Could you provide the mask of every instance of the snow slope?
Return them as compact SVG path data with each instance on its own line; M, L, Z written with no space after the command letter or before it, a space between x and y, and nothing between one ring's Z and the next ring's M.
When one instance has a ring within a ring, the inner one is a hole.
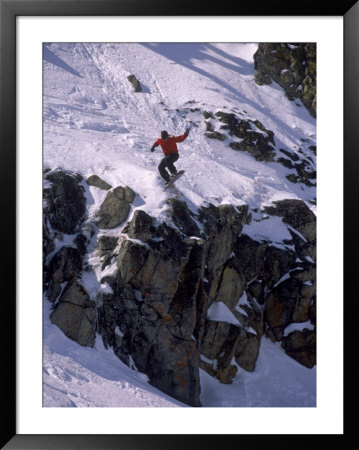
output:
M168 194L162 191L162 181L156 168L163 154L158 148L153 154L148 150L164 128L174 135L181 134L189 124L193 127L187 140L179 144L180 158L175 166L186 171L177 184L176 192L193 210L207 202L217 205L229 203L236 205L246 204L257 209L276 200L286 198L302 198L315 211L312 201L316 196L315 188L291 183L285 177L290 171L278 163L260 163L247 153L233 151L226 143L206 138L202 110L232 112L246 119L258 120L275 135L276 149L283 148L294 152L301 148L304 140L316 146L316 122L298 101L290 102L277 84L259 87L255 84L253 60L256 44L65 44L44 44L43 133L43 154L44 168L60 167L81 173L85 177L96 174L113 186L128 185L139 195L131 213L138 208L165 220ZM143 376L125 366L98 341L94 349L83 348L68 340L48 319L49 310L45 306L44 325L44 406L184 406L148 385ZM264 339L255 372L240 371L233 385L225 387L201 372L203 406L315 406L315 369L307 369L286 356L280 347ZM280 220L272 218L247 231L259 239L270 239L280 243L288 236ZM87 193L90 217L95 214L106 193L91 186ZM144 91L136 94L126 77L133 73L141 82ZM120 227L110 232L119 233Z

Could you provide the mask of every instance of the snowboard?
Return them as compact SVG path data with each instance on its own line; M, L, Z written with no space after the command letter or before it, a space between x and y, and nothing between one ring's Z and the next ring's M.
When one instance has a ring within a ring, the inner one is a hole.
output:
M184 170L180 170L173 178L171 178L170 182L166 185L164 186L163 191L164 191L170 187L174 185L174 184L185 172Z

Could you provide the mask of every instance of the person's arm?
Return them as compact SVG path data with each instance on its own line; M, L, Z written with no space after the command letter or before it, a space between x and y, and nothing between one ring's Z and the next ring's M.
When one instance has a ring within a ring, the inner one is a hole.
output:
M176 143L182 142L183 141L187 138L188 134L186 131L185 133L179 136L177 136L174 138Z
M152 146L150 150L152 153L158 145L160 145L157 139L154 144Z

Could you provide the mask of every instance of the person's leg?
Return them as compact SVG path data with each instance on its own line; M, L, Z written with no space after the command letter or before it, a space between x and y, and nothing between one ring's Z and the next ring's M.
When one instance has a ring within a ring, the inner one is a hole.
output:
M177 170L175 166L174 167L174 162L175 162L179 159L179 155L177 154L170 154L166 156L166 164L168 168L172 175L175 175L177 172Z
M166 169L167 163L166 159L167 157L166 155L161 161L158 167L159 172L163 179L167 182L170 180L170 177Z

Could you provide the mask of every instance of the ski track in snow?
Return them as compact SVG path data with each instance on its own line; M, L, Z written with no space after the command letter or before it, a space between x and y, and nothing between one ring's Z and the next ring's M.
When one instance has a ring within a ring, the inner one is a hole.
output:
M240 117L259 121L275 134L276 152L281 148L299 151L314 158L303 145L303 138L316 145L316 122L298 101L290 102L276 84L258 87L254 81L253 55L256 49L256 44L46 44L44 50L43 155L44 167L66 169L80 173L85 177L96 174L113 186L128 185L138 194L131 213L138 207L161 219L166 219L166 199L172 194L186 201L192 210L209 202L217 205L229 203L236 205L247 204L253 209L283 198L301 198L316 212L310 201L316 198L316 189L290 183L284 176L291 172L279 164L258 162L246 152L236 152L228 147L229 139L224 143L206 138L202 110L234 112ZM127 367L110 351L105 350L98 340L94 349L83 348L70 341L48 321L49 310L45 304L44 363L44 406L96 407L105 406L135 406L152 407L185 406L150 386L143 375ZM283 349L264 339L254 373L239 370L238 376L230 386L220 384L201 370L202 406L315 406L315 369L307 369L285 355ZM171 192L164 192L157 168L162 156L159 146L153 154L149 150L163 128L176 135L182 134L188 125L193 126L188 138L179 145L180 157L175 166L186 171ZM85 190L92 217L105 197L104 191L92 187ZM133 73L140 81L144 92L136 93L126 77ZM262 228L257 232L265 239L266 230ZM269 238L274 229L267 231ZM122 227L111 232L118 233Z

